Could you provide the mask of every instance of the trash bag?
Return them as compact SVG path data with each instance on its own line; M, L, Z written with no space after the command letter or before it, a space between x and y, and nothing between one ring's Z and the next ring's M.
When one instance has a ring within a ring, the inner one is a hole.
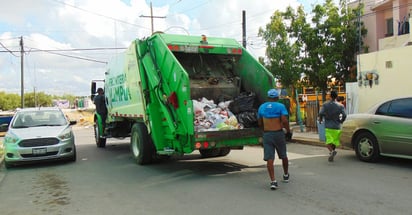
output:
M256 95L252 92L242 92L240 95L235 98L234 99L229 105L228 107L231 112L235 114L242 113L240 112L250 111L254 110L254 106L256 98Z
M236 117L238 121L238 123L242 124L244 128L247 128L258 127L257 113L256 109L255 111L247 111L237 114Z

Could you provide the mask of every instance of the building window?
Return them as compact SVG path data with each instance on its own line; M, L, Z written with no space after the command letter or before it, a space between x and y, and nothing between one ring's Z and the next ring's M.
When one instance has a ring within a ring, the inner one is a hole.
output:
M386 20L386 29L387 27L386 31L387 33L385 35L386 37L393 36L393 18L390 18Z

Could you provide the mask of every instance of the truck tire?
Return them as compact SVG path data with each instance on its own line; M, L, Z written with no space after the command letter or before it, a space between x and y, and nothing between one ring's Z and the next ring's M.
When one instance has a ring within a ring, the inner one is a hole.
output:
M199 151L202 157L205 158L215 157L219 156L220 152L220 149L218 148L214 148L210 149L199 149Z
M99 130L98 123L96 122L95 121L94 126L95 139L97 147L102 148L104 148L106 145L106 138L102 138L100 133Z
M229 154L231 150L230 148L226 147L224 148L220 148L219 155L220 156L225 156Z
M141 165L153 163L155 154L155 149L150 137L148 133L146 125L142 123L135 123L132 127L130 142L131 140L131 144L130 144L133 157L136 162L137 163Z

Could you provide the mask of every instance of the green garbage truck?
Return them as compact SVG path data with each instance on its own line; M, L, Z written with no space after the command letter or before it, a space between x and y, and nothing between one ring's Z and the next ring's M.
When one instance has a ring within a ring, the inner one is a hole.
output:
M256 112L259 105L265 101L268 89L275 87L275 80L272 74L262 65L235 39L214 37L167 34L159 32L146 38L134 40L126 50L109 61L104 80L93 80L91 84L91 94L92 100L96 93L96 88L99 84L104 86L105 96L108 112L105 123L97 112L94 116L94 131L97 147L105 147L107 138L119 138L130 137L130 146L133 157L138 164L148 164L160 157L189 154L197 150L205 157L225 156L233 149L242 149L247 145L258 145L262 143L262 130L254 122L247 126L241 125L239 117L246 105L253 109L248 113ZM225 102L230 106L235 103L236 99L249 98L247 102L238 102L237 107L233 107L237 115L220 107L220 113L226 113L226 117L235 121L231 127L227 126L227 121L217 126L209 125L210 129L198 128L199 119L198 112L218 108L202 103L202 98L215 103ZM246 118L251 122L254 114L249 114Z

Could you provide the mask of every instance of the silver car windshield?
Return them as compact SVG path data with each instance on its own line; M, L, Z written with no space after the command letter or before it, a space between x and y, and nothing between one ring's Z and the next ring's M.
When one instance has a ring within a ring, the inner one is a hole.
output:
M34 111L26 111L17 113L14 120L12 124L12 128L26 128L30 127L49 126L62 126L67 124L68 123L62 112L61 112L57 110L36 110Z

